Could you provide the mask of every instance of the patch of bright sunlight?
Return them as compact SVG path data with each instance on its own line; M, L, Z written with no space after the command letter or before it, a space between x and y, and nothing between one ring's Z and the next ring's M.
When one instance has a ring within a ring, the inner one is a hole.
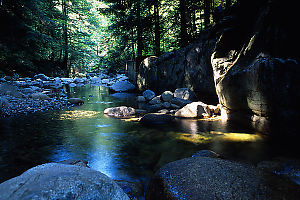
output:
M141 117L137 117L133 118L125 119L120 119L127 122L139 122L141 119Z
M62 120L74 120L88 118L93 118L97 116L99 116L100 112L92 111L76 110L72 111L66 111L59 116L59 119Z
M180 134L176 139L183 141L192 143L197 145L199 144L203 144L211 141L211 137L207 137L199 134Z
M256 134L238 133L226 133L214 131L209 132L212 134L218 135L214 138L217 140L220 140L236 142L253 142L263 140L263 137L260 135Z

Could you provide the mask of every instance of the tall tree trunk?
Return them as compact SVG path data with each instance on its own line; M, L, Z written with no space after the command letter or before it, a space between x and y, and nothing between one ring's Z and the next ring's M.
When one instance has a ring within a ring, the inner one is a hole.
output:
M68 25L68 19L67 4L66 0L62 0L62 9L64 21L63 26L63 32L64 50L64 55L62 65L62 67L67 76L68 76L70 71L69 72L68 63L68 53L69 55L68 46L68 28L67 23Z
M183 47L187 45L188 43L188 39L189 41L187 31L186 12L186 4L185 0L180 0L179 8L180 16L180 46Z
M143 49L142 44L143 46L142 41L143 43L142 38L142 27L141 16L141 12L140 1L137 1L137 56L136 61L138 66L142 60L142 51Z
M159 12L159 0L155 0L154 3L154 12L155 28L155 47L154 51L156 56L159 56L160 54L160 29Z
M204 0L204 26L207 27L210 23L211 7L211 0Z

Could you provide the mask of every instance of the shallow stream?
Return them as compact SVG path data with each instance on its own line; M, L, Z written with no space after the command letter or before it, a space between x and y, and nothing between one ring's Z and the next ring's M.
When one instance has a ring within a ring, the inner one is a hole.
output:
M31 167L48 162L56 162L69 159L87 160L91 168L99 171L114 179L140 182L144 184L158 168L169 162L190 156L197 151L204 149L210 149L220 154L226 158L240 160L253 163L269 158L275 154L280 146L275 142L270 142L267 137L256 134L249 128L242 127L238 124L230 124L221 120L214 121L192 120L178 120L171 124L147 127L142 125L138 122L116 119L104 116L103 112L105 108L123 105L135 106L135 95L121 94L110 95L107 87L86 85L78 88L69 88L68 97L78 97L84 99L85 104L67 110L53 111L31 114L0 120L0 182L4 181L20 174ZM285 148L286 152L290 151Z

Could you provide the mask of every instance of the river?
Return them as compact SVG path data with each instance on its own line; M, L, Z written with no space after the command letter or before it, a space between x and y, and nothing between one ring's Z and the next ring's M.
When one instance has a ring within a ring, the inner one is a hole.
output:
M122 120L108 117L102 114L105 108L123 105L135 106L135 95L110 94L107 87L86 85L81 87L68 88L68 97L78 97L84 99L84 105L64 110L49 111L41 113L36 113L0 120L0 143L1 147L0 158L0 182L4 181L20 174L31 167L48 162L56 162L69 159L87 160L91 168L99 171L114 179L140 182L145 183L158 168L169 162L190 156L197 151L204 149L211 149L226 158L255 163L273 156L280 145L269 141L267 136L257 134L249 128L219 120L215 121L193 120L178 120L171 124L148 127L142 125L138 122Z

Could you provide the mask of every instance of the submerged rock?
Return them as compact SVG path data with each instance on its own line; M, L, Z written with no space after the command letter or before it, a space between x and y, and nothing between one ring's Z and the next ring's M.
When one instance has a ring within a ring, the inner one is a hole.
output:
M136 114L135 109L131 107L121 106L122 107L118 107L108 108L104 110L104 114L107 114L109 116L120 118L133 116L134 115Z
M12 200L23 199L61 199L99 199L122 200L129 200L128 196L124 192L117 184L108 177L100 172L84 167L54 163L50 163L48 164L40 165L30 169L19 176L0 184L0 199L4 200L8 199Z
M67 101L67 103L71 104L80 105L84 104L84 101L82 99L78 98L69 98Z
M156 124L156 125L168 123L172 121L173 121L174 117L170 115L164 114L153 113L149 113L142 117L142 119L140 121L141 123L150 125L152 124Z

